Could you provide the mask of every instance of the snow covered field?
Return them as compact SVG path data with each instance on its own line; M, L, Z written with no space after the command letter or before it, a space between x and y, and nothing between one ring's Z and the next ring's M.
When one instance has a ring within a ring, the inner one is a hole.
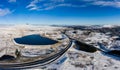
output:
M98 51L94 53L89 53L82 51L77 50L72 47L67 51L67 53L62 56L61 59L58 60L53 63L48 65L45 67L44 67L41 69L41 67L37 67L33 68L32 69L39 70L119 70L120 68L120 59L119 57L109 56L111 55L106 55ZM30 69L26 69L26 70L30 70Z
M0 30L0 46L1 44L0 51L0 56L1 56L6 53L5 49L4 51L2 50L3 48L16 46L12 41L13 38L20 37L26 35L37 33L38 34L44 35L43 32L46 33L51 32L49 33L54 33L53 31L61 32L65 30L67 31L65 32L69 37L86 43L94 46L100 49L105 50L110 50L108 51L115 50L120 50L120 44L119 35L110 35L111 32L109 32L105 33L87 30L83 30L77 29L75 30L71 28L63 27L44 26L39 26L25 25L15 25L17 26L13 26L1 27ZM46 67L36 67L29 69L25 69L28 70L120 70L120 56L117 56L106 54L100 51L97 51L93 53L86 52L81 50L75 49L73 46L75 46L75 43L74 43L70 49L63 55L57 60L54 62L45 66ZM105 24L104 28L109 27L109 29L113 27L109 26L106 26ZM33 50L33 51L38 52L42 52L38 50ZM45 51L41 53L44 54ZM32 53L34 54L36 54L37 53ZM21 51L24 52L26 51ZM15 51L14 49L13 51ZM32 52L32 50L30 51ZM24 55L26 55L25 53Z

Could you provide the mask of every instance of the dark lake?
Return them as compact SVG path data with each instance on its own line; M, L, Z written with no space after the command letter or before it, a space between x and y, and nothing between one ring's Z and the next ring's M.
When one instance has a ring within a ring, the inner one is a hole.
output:
M5 60L10 60L14 59L14 57L9 55L3 55L0 59L0 61Z
M49 45L57 43L59 41L53 40L52 39L45 37L40 36L42 35L37 34L34 34L30 35L24 36L20 38L14 38L14 41L19 44L33 45Z
M89 45L87 44L76 40L75 43L75 45L77 46L73 47L79 50L81 50L87 52L93 53L97 51L97 48L91 45Z

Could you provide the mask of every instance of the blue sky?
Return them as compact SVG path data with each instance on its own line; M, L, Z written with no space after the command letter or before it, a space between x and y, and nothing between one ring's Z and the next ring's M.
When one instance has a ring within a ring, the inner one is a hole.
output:
M50 25L54 24L63 25L90 25L107 24L120 24L120 0L0 0L0 24L27 24L25 23L34 24L39 24Z

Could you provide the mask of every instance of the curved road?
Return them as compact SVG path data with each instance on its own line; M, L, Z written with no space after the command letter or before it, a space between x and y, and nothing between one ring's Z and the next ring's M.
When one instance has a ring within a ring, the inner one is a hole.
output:
M26 63L18 64L0 64L0 69L18 69L22 68L20 69L27 68L31 68L37 66L44 66L54 61L64 54L71 46L72 45L72 41L71 39L67 47L63 50L59 52L52 56L46 58L42 60L37 60L33 62Z

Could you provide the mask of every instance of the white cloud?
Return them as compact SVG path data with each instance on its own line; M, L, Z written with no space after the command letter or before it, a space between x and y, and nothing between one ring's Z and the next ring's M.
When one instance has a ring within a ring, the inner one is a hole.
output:
M8 0L8 2L13 3L11 2L16 2L16 0Z
M68 7L73 5L69 4L58 4L52 5L48 4L48 6L46 3L46 7L38 9L41 10L48 10L53 9L57 7L68 6Z
M87 7L84 5L75 5L62 3L63 4L60 4L48 6L44 8L38 9L41 10L48 10L53 9L57 7Z
M29 8L29 10L38 10L39 8L36 4L40 2L41 1L43 0L34 0L31 2L30 3L26 8Z
M120 8L120 2L118 1L96 1L91 4L95 5L104 6L108 6Z
M7 8L4 9L0 8L0 16L4 16L11 13L11 11Z
M82 5L74 5L70 3L65 3L65 0L48 0L47 3L44 1L46 0L32 0L34 1L30 2L30 4L25 7L28 8L30 10L48 10L53 9L57 7L63 7L61 6L68 7L85 7L85 4L84 6ZM38 5L37 4L41 2L45 2L44 4Z
M36 6L33 7L28 10L38 10L40 9Z
M108 6L113 7L120 8L120 0L84 0L82 1L89 2L90 5L94 5L103 6Z
M118 0L76 0L76 2L79 2L78 4L75 3L71 0L70 1L66 0L34 0L31 2L30 3L26 8L28 8L30 10L48 10L53 9L57 7L64 7L62 6L67 7L86 7L91 5L102 6L108 6L113 7L120 8L120 1ZM84 4L81 4L80 2L84 2Z

